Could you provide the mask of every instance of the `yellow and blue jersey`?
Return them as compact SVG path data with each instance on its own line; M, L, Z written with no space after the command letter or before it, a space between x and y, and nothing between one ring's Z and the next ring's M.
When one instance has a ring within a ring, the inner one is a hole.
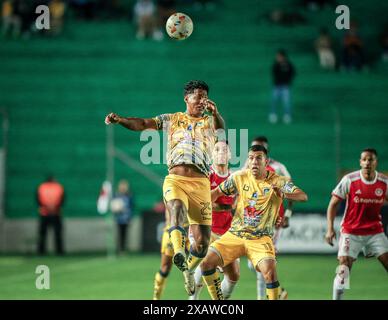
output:
M275 174L276 173L267 170L266 177L262 180L257 180L248 169L235 172L219 186L220 190L226 195L238 195L238 200L235 214L229 232L241 238L250 240L257 239L263 236L268 236L272 237L274 232L274 228L278 215L282 200L276 193L272 187L274 185L282 189L283 192L292 193L298 189L289 178Z
M191 117L187 113L179 112L172 114L163 114L153 118L156 123L157 129L166 131L168 136L167 157L167 164L169 169L177 165L185 164L194 165L203 173L208 177L210 173L211 157L211 153L214 147L216 136L216 132L214 128L213 116L205 115L199 118Z

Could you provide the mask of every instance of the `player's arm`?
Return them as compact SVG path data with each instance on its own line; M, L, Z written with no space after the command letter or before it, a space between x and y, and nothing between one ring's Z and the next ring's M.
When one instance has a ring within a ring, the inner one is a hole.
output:
M216 104L213 101L209 100L207 102L207 111L209 111L213 116L214 126L215 130L221 129L225 129L225 124L224 120L221 115L218 111Z
M333 241L336 237L336 233L334 227L334 223L335 217L342 199L334 195L333 195L329 203L327 210L327 232L325 236L325 240L329 245L333 246Z
M156 123L154 119L134 118L128 117L122 117L114 113L111 113L106 116L105 121L106 124L119 124L126 128L130 130L136 131L140 131L148 129L157 129L157 127Z
M301 189L297 187L293 184L291 180L286 180L282 186L276 185L272 185L273 188L276 194L283 199L291 200L292 201L305 202L309 199L308 198L307 194Z
M227 196L236 195L238 190L234 181L233 175L231 175L223 182L216 188L211 191L211 199L213 204L220 196L226 195Z

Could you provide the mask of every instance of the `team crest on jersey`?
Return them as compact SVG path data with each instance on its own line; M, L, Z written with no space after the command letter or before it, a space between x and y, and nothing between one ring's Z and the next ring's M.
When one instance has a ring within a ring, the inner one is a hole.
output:
M263 195L265 195L270 192L270 188L264 188L263 191Z
M379 188L378 187L375 191L375 195L377 196L381 196L383 194L383 190Z
M358 195L359 194L361 194L361 190L359 189L354 193Z

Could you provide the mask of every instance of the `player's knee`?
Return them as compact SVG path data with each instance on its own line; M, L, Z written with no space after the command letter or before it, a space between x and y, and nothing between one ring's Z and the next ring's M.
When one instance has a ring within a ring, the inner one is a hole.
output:
M339 257L339 264L340 266L343 265L345 266L350 270L352 266L353 260L353 258L346 256L341 256L343 257Z
M215 260L208 256L207 255L201 263L200 266L201 271L207 271L215 269L217 266L217 264Z
M237 282L239 280L240 276L239 272L238 272L234 270L230 272L229 271L227 276L229 280L233 282Z

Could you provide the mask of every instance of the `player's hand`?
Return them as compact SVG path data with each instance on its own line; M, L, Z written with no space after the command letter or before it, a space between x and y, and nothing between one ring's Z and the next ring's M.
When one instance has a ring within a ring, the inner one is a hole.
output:
M105 124L109 125L110 124L115 124L119 122L120 118L120 116L118 116L118 115L114 113L111 113L107 115L105 119Z
M282 228L288 228L290 225L289 221L289 217L284 217L283 224L282 223Z
M336 239L336 235L335 230L331 228L330 230L329 228L325 236L325 241L331 246L335 245L333 244L333 240Z
M281 227L283 222L283 218L279 216L276 221L275 226L276 228L280 228Z
M212 114L213 115L214 115L218 112L216 104L211 100L207 99L206 106L206 110Z

